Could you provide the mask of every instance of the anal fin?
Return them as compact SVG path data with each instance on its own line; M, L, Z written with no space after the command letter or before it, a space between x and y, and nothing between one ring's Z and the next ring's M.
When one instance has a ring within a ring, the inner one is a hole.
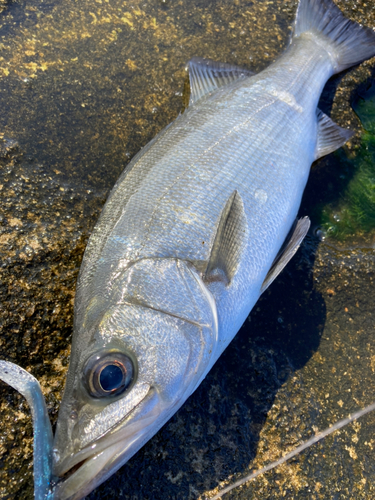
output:
M295 222L284 244L280 250L269 271L261 287L261 294L265 291L280 273L295 254L307 233L310 227L310 220L308 217L304 217Z
M325 114L321 110L317 109L318 131L318 135L315 153L315 159L318 159L336 150L342 146L353 136L354 132L350 130L342 128L334 122Z
M248 228L246 216L242 199L237 190L232 193L227 201L221 215L210 256L204 276L204 281L211 281L224 278L226 285L230 283L239 266L241 255L248 241Z

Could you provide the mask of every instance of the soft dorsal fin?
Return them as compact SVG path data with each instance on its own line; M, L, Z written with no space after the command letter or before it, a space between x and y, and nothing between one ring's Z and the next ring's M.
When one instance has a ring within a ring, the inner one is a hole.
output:
M295 254L307 233L310 227L310 220L308 217L304 217L295 222L285 241L272 265L261 287L261 293L263 293L280 273Z
M246 216L242 199L238 191L234 191L227 201L221 215L211 252L210 258L204 276L205 281L216 280L214 279L225 277L226 284L230 283L238 267L240 260L240 256L243 251L248 239L248 228Z
M212 92L238 79L253 76L255 73L234 65L213 61L214 60L195 57L190 60L188 64L189 77L190 81L190 98L189 105L193 104L202 97L208 93Z
M317 109L318 131L318 135L315 153L315 160L336 150L342 146L353 136L354 132L350 130L342 128L334 122L325 114L321 110Z

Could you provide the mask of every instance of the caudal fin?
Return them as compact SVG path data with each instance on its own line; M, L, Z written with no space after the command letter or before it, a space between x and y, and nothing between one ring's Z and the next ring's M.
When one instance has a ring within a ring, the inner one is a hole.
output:
M329 52L334 56L335 62L335 72L339 72L347 68L357 64L375 55L375 30L361 25L346 18L332 0L300 0L295 21L294 37L297 37L307 32L317 35L320 39L325 38Z

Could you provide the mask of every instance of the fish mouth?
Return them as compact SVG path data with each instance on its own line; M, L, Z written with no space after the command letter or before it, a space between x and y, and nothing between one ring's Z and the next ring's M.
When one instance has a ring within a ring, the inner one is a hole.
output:
M93 454L74 466L56 483L53 489L53 500L79 500L87 495L117 469L114 469L117 457L119 458L124 445L121 442L116 445L109 446L104 450L98 453ZM105 472L111 470L110 474Z
M87 495L100 484L108 478L131 458L161 427L170 418L170 411L165 412L165 408L156 391L151 388L143 400L112 429L92 443L76 453L69 456L60 463L55 462L54 473L58 480L53 487L51 498L55 500L79 500ZM142 413L133 421L129 421L133 416L135 410L142 405Z

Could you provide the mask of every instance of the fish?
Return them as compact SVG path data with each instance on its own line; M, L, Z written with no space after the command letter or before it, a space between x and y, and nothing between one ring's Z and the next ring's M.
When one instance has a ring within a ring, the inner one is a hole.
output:
M347 19L331 0L300 0L290 46L276 61L258 74L230 64L195 57L189 62L190 100L187 109L136 155L115 184L86 248L76 287L73 336L70 362L53 443L48 436L33 453L37 457L50 447L51 468L34 474L44 474L48 500L78 500L86 496L122 466L167 422L199 385L240 328L258 299L293 257L310 228L309 218L296 219L312 162L345 144L353 135L351 131L341 128L317 107L325 83L331 76L375 55L375 32Z

